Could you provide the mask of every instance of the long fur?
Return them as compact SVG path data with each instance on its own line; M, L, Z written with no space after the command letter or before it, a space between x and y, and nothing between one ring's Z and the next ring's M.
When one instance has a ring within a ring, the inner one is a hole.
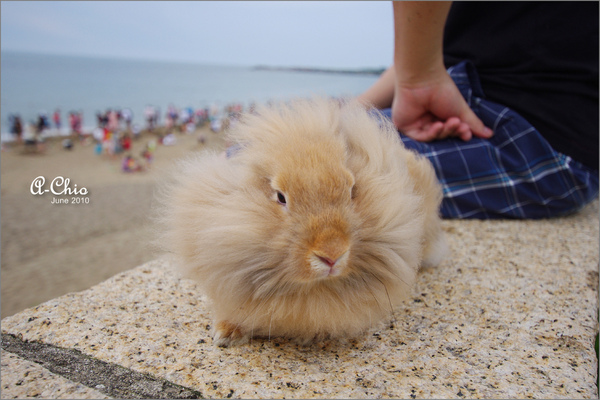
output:
M341 105L334 101L317 98L261 107L253 114L246 114L229 133L229 140L240 148L229 160L214 154L189 159L180 165L173 184L166 189L162 198L163 243L177 256L179 266L184 275L197 281L211 300L216 322L215 340L218 345L229 345L256 336L287 336L306 342L321 337L354 336L390 315L393 308L409 294L420 265L440 263L446 249L438 215L441 191L430 163L404 148L393 125L376 120L360 104L349 102ZM329 269L320 262L323 258L339 259L338 276L324 276Z

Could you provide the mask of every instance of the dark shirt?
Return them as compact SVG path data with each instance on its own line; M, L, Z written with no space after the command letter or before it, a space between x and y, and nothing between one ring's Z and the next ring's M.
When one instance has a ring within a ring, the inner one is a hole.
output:
M444 53L446 68L464 60L471 60L479 73L482 88L487 99L512 108L528 120L545 137L555 150L567 155L589 167L598 170L599 134L598 70L599 50L599 2L572 2L454 2L449 13L444 34Z

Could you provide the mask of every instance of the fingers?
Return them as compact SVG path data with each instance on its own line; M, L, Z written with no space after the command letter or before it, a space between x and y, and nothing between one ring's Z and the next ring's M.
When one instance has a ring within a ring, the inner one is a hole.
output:
M456 117L451 117L444 123L443 128L437 138L438 139L443 139L452 136L460 136L458 130L462 124L460 119Z
M457 137L463 141L467 141L471 140L473 136L484 138L490 138L494 133L484 125L480 132L474 131L470 125L456 117L450 117L446 122L438 121L422 124L421 126L408 128L403 131L404 134L418 141L426 142L444 139L450 137Z
M433 123L426 131L427 132L425 136L430 140L438 140L450 137L457 137L464 141L468 141L475 137L483 138L487 139L493 136L493 131L487 127L473 114L474 119L471 118L470 122L466 120L462 120L457 117L452 117L444 122Z
M463 113L461 119L468 128L473 136L484 138L489 138L493 136L493 132L490 128L486 127L483 123L475 114L469 107ZM466 127L462 127L461 130L463 134L467 129ZM466 140L470 140L470 137Z
M457 136L464 140L468 140L464 134L459 133L459 129L466 125L457 118L452 118L445 122L439 121L429 121L425 123L407 128L403 130L404 134L418 141L427 142L431 142L429 141L444 139L448 137ZM470 129L468 134L466 135L470 135Z
M466 141L470 140L472 136L470 127L455 116L445 121L438 121L427 123L420 127L407 130L405 134L413 139L425 142L444 139L450 137L458 137L463 140Z
M493 134L492 130L485 126L481 120L470 110L469 111L464 119L461 119L457 117L451 117L445 122L443 128L440 133L435 139L443 139L449 137L457 137L464 141L469 141L473 136L483 138L490 138Z
M471 130L468 124L461 122L459 126L456 131L459 138L464 141L470 141L473 135Z
M425 142L429 142L437 139L438 135L442 130L444 124L439 121L418 127L411 127L401 130L405 135L417 141Z

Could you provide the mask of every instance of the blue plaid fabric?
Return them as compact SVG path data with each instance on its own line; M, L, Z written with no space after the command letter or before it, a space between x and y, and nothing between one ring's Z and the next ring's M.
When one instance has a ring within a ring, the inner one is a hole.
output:
M554 217L575 212L598 196L598 171L594 171L569 157L554 150L536 129L516 112L504 106L485 100L475 69L471 63L463 62L447 70L471 108L484 124L494 130L494 136L490 139L474 138L467 142L453 138L426 143L416 141L401 134L401 138L406 147L426 156L432 163L443 189L443 201L441 207L441 215L446 218L471 218L486 219L509 218L531 219ZM391 118L391 109L381 111L386 117Z

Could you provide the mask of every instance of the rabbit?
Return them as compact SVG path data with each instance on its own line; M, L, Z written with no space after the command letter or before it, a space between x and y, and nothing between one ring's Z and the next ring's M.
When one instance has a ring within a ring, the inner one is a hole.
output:
M376 323L391 317L393 308L409 295L420 266L436 266L444 259L447 247L439 216L442 191L429 161L404 147L393 124L375 116L357 101L339 101L316 97L260 107L246 115L226 134L236 150L229 158L215 152L185 159L178 165L173 183L165 190L163 216L164 230L163 239L176 258L183 276L197 281L209 299L214 314L213 342L223 347L245 343L252 337L286 337L306 344L318 340L358 336Z

